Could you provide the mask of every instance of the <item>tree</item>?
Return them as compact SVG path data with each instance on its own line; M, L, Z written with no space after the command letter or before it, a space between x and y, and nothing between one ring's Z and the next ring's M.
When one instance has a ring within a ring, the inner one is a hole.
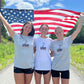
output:
M8 41L13 41L13 40L9 35L8 37L7 31L4 26L2 23L1 34L4 38L10 40ZM2 0L2 7L4 7L6 5L5 0Z
M83 24L81 31L80 32L76 38L73 42L74 43L84 43L84 26ZM79 20L78 20L74 28L70 31L69 31L65 37L71 35L76 29L79 22ZM51 34L49 37L53 39L56 39L56 36Z
M6 5L5 0L2 0L2 7L4 7Z
M81 30L77 37L76 38L73 42L74 43L84 43L84 38L83 40L84 36L84 25L83 25ZM72 34L76 29L79 22L79 20L78 20L74 28L70 31L68 33L66 36L68 36Z
M50 34L50 36L49 37L53 39L53 40L57 38L55 34Z

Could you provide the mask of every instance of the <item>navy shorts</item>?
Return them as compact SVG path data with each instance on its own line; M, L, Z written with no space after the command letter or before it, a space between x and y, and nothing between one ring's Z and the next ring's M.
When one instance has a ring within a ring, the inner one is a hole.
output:
M37 72L39 74L43 74L43 75L47 74L50 70L44 71L46 70L35 70L35 72Z
M14 73L19 73L32 74L34 71L35 70L31 68L25 69L14 67Z
M63 71L51 70L52 77L60 77L64 79L69 79L70 78L70 74L69 70Z

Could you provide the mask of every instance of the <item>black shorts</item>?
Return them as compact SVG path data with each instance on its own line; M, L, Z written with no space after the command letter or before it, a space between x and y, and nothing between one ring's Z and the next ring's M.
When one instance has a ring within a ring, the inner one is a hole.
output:
M50 70L44 71L46 70L35 70L35 72L37 72L39 74L43 74L43 75L47 74Z
M35 70L31 68L25 69L14 67L14 73L19 73L32 74L34 71Z
M69 79L70 77L70 75L69 70L63 71L61 71L51 70L52 77L60 77L64 79Z

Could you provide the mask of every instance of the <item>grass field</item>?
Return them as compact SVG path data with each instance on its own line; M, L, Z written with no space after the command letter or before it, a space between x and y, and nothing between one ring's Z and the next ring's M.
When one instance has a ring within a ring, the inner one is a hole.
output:
M71 64L74 66L84 75L84 45L75 45L71 46Z
M9 64L13 62L14 58L14 43L7 43L3 44L5 43L0 43L0 70L1 70L5 67L9 65Z

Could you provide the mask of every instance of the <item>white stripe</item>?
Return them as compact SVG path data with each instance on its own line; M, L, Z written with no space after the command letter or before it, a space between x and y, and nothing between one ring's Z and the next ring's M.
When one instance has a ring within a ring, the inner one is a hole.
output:
M73 24L65 22L56 21L48 20L36 20L38 21L34 21L33 24L38 23L60 23L64 24L73 25ZM76 23L76 21L68 20L64 20L67 21L68 21Z
M37 16L35 13L34 17L49 17L56 18L60 19L58 18L62 19L66 18L64 16L56 15L52 15L44 14L46 15L41 14L37 14Z
M22 23L21 23L12 23L9 25L16 25L14 24L23 25Z
M53 27L54 28L59 26L60 27L64 29L65 30L71 30L72 28L67 27L69 28L57 25L48 25L49 27ZM36 26L34 26L35 29L40 28L40 25ZM73 27L74 27L74 26L73 25Z
M22 33L19 31L14 31L17 33Z
M66 14L72 16L70 15L78 16L80 15L74 14L74 13L62 10L53 10L50 12L54 12Z
M22 27L11 27L14 29L22 29Z
M74 24L63 22L58 21L56 22L56 21L44 20L46 21L42 20L40 22L40 20L35 23L56 23L67 25L74 26ZM74 23L76 22L75 20Z
M54 28L60 26L58 27L62 27L62 28L67 30L68 28L68 30L72 28L70 27L65 27L57 25L48 25L49 27L53 27ZM40 25L36 26L34 26L35 30L37 28L40 28ZM72 27L74 27L73 25Z

